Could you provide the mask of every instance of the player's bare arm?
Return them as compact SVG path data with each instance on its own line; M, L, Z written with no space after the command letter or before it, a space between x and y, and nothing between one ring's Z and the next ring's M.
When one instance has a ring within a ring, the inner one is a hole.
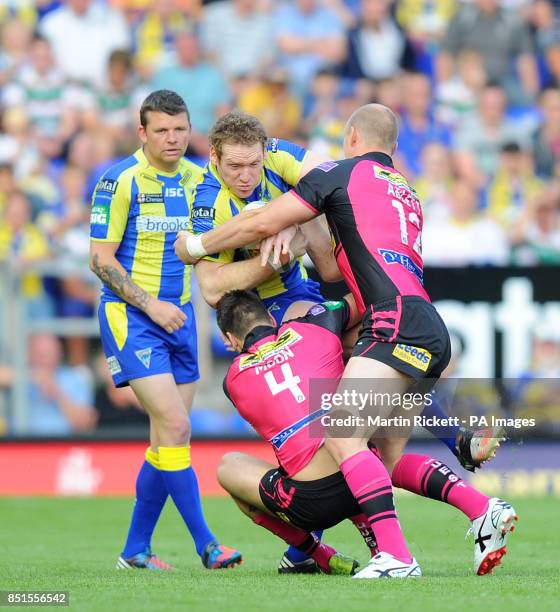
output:
M105 243L92 241L90 251L90 268L98 277L105 284L125 301L148 315L155 323L159 325L169 333L179 329L184 325L185 315L178 307L171 303L157 300L134 282L116 258L115 255L120 243Z
M296 196L289 191L259 210L239 215L222 225L204 234L190 238L188 232L179 232L175 245L175 251L178 257L185 263L194 263L207 254L220 252L224 250L237 248L260 241L269 236L276 234L290 225L304 223L316 217L318 213L305 206ZM193 239L201 245L193 251L193 247L187 248L187 240Z
M197 262L194 268L197 280L203 296L208 305L214 308L221 297L227 292L234 289L252 289L267 280L276 271L270 264L265 267L261 266L260 257L257 256L245 261L226 263L215 262L206 260L201 260Z
M317 271L323 280L327 282L336 282L343 279L334 255L333 247L325 217L322 215L302 225L301 229L306 239L307 245L307 253L311 259ZM268 256L263 247L261 257Z

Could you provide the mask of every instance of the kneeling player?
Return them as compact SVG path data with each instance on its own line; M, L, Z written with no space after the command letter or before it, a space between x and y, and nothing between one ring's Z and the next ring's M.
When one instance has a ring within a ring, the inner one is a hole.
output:
M306 386L301 381L312 379L340 379L344 368L340 338L343 331L356 322L348 302L329 302L313 306L306 316L284 323L278 327L258 298L245 291L233 291L222 297L217 306L218 325L230 343L240 354L231 365L225 380L224 389L238 410L273 447L279 463L279 467L242 453L230 453L224 456L218 471L218 479L240 507L252 520L310 555L324 572L353 573L355 564L312 536L311 531L331 527L348 518L359 528L374 553L383 551L386 544L384 531L377 532L375 525L395 516L391 504L371 524L373 532L335 462L325 448L321 438L311 436L308 427L325 413L321 410L311 411ZM475 546L474 571L480 575L490 573L505 554L508 535L517 516L510 504L496 498L488 498L455 475L450 468L429 456L404 454L392 470L392 485L456 506L471 520L476 539ZM386 577L401 577L421 575L419 565L414 562L392 570ZM392 494L390 485L375 492L381 502ZM378 548L373 543L375 535Z

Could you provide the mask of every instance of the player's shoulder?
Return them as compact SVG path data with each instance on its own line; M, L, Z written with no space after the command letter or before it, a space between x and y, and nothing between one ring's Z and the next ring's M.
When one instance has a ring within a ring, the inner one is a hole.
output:
M277 138L268 138L265 149L266 154L265 159L265 166L268 159L271 160L276 156L287 156L292 157L295 161L300 162L303 160L308 150L295 143L285 140Z
M204 166L200 165L188 158L182 158L180 165L180 171L183 177L183 182L190 186L195 185L204 173Z
M139 163L135 156L132 155L109 167L102 175L97 182L94 191L93 197L97 200L106 199L111 201L117 193L122 194L129 191L135 171L139 167Z
M135 170L139 168L140 164L135 155L131 155L114 164L107 169L101 177L100 182L104 180L118 181L128 175L132 175Z
M324 189L331 189L338 186L344 185L352 172L353 166L349 160L329 160L321 163L316 166L299 180L302 187L306 185L314 185Z
M192 206L214 208L224 199L219 197L228 194L226 190L208 164L203 168L194 181L192 185Z

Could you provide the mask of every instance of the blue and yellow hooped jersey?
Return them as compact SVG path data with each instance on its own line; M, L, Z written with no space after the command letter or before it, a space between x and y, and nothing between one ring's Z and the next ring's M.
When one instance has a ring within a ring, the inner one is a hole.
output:
M121 243L115 255L117 259L131 277L132 281L155 298L183 305L190 300L190 278L191 266L185 266L175 255L173 246L178 231L189 228L189 213L188 194L203 169L186 159L182 159L176 172L167 174L150 165L141 148L131 156L110 168L97 183L92 200L90 240ZM105 285L102 291L102 301L123 301Z
M223 224L242 211L247 203L258 201L269 201L289 191L299 180L307 151L298 145L278 139L270 139L266 146L263 170L260 183L248 198L242 199L236 196L225 184L219 175L215 166L211 162L206 166L203 173L196 182L191 193L192 229L195 233L203 233ZM294 262L288 271L275 274L256 288L261 299L275 297L300 285L307 280L307 273L300 258ZM252 253L246 249L224 251L218 254L210 255L204 259L222 263L228 263L252 257Z

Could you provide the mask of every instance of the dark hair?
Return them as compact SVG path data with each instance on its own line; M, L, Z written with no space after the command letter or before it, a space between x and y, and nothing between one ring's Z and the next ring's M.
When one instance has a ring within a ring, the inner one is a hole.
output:
M51 46L50 42L46 37L42 35L38 32L34 32L33 36L32 37L32 43L42 42L47 44L47 45Z
M216 307L217 315L217 323L223 334L230 333L242 340L252 328L258 323L268 324L270 320L269 314L266 308L260 299L253 293L243 290L233 290L223 295L218 302Z
M501 147L501 152L508 154L518 154L522 152L522 148L519 142L513 141L508 141L503 143Z
M262 124L256 117L240 111L234 110L224 115L218 119L210 131L209 138L210 143L216 152L218 159L221 158L223 144L235 144L248 145L261 144L264 150L267 139L266 132Z
M140 123L145 128L148 122L147 115L148 112L162 112L171 115L177 115L182 113L186 113L190 124L190 117L188 109L182 97L175 92L168 90L156 90L148 95L141 105L140 112Z
M133 66L132 57L128 50L121 49L117 49L112 51L109 57L108 64L110 66L117 64L121 64L129 71Z

